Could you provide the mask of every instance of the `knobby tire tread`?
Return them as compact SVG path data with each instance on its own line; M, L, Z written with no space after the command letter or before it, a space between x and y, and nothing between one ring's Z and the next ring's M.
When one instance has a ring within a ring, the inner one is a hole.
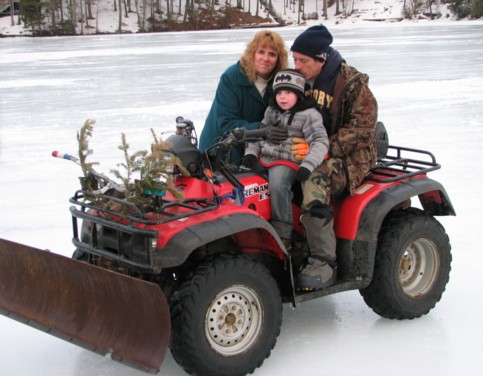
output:
M198 306L197 300L210 285L216 277L225 273L234 273L238 270L248 270L254 273L257 279L266 279L273 287L271 293L277 308L270 318L264 320L264 322L273 321L276 326L274 330L273 337L266 348L258 349L255 353L261 353L257 362L253 362L254 355L251 356L249 361L242 359L239 368L228 375L232 376L253 373L255 369L261 366L263 362L270 354L276 343L276 339L280 333L282 314L282 304L279 290L275 281L268 270L262 265L253 261L245 255L220 255L199 266L191 278L182 283L172 298L171 307L172 333L170 347L174 359L189 374L216 376L228 376L226 372L217 373L215 364L207 364L203 351L196 347L196 341L192 338L197 331L196 324L196 317L199 313L199 309L205 309ZM220 355L218 361L224 361ZM202 316L205 316L206 312L202 312ZM208 343L206 343L207 349L209 349Z
M374 312L385 318L402 320L416 318L428 313L440 300L448 282L451 268L451 248L449 239L442 225L434 218L415 207L403 210L399 210L390 215L383 223L379 235L374 272L373 279L370 285L360 291L367 305L372 308ZM400 247L409 234L420 231L422 227L428 233L432 233L436 236L434 240L438 245L438 251L440 259L440 269L438 273L438 279L431 291L420 297L411 299L403 293L398 280L398 276L394 275L395 265L400 259L395 255L401 251Z

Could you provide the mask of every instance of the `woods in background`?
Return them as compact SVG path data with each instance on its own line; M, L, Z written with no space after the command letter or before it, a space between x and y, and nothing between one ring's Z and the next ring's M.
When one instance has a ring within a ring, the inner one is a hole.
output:
M223 29L240 26L246 24L277 23L281 25L287 24L287 13L299 23L309 19L329 19L328 9L334 6L334 16L347 17L357 11L354 0L258 0L254 1L244 0L76 0L0 0L0 10L4 16L10 15L12 24L22 24L35 35L68 35L100 33L98 21L100 12L109 10L117 16L117 33L122 33L124 21L135 16L139 32L150 32L180 30L192 30ZM419 17L439 18L443 16L437 12L437 4L448 4L452 12L460 18L480 18L483 14L483 0L404 0L402 14L406 18L411 19ZM307 4L311 5L312 12L305 12Z

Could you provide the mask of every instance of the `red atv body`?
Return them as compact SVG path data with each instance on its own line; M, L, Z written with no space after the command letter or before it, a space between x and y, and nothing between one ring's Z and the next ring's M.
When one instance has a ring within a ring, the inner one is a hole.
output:
M74 259L160 286L169 306L171 324L170 347L174 358L187 372L199 375L242 375L253 372L269 355L276 342L282 319L282 303L287 302L295 306L304 301L347 290L359 289L366 303L381 316L394 319L413 319L429 312L440 299L448 282L451 263L450 243L444 229L434 216L441 215L456 215L443 185L427 176L430 171L441 168L430 152L387 145L386 133L378 133L381 157L354 195L342 197L334 202L334 226L337 239L338 278L335 284L329 288L310 292L299 292L294 289L294 280L309 252L300 221L301 189L294 185L293 214L294 223L293 248L288 252L271 225L270 188L266 174L245 169L229 163L227 157L231 148L260 134L237 129L226 135L203 156L196 147L197 142L191 121L179 121L177 133L168 138L172 151L192 175L187 177L175 171L175 186L184 194L184 201L180 201L168 193L154 198L151 211L134 207L123 199L117 199L107 191L104 195L119 205L129 207L127 217L96 206L93 193L79 190L71 200L75 247ZM145 368L156 372L155 362L144 362ZM411 199L418 199L420 207L412 206Z

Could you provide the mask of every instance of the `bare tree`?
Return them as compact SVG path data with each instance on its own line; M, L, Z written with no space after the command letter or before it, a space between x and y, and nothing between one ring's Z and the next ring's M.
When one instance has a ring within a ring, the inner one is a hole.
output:
M190 9L189 0L186 0L185 3L185 9L183 17L183 23L186 23L188 19L188 15L190 14Z
M79 1L80 11L80 22L81 28L80 33L81 35L84 34L84 17L83 0Z
M169 20L171 17L171 13L170 0L166 0L166 7L167 19Z
M11 26L14 26L15 22L14 24L14 0L11 0L10 3L10 14L11 22Z
M300 24L300 15L302 11L303 13L303 0L299 0L298 9L298 24Z
M99 5L100 4L96 3L96 33L100 32L99 31Z
M147 0L141 0L143 4L139 5L139 0L135 0L136 13L138 18L138 25L139 29L142 33L146 31L146 16Z
M88 19L93 19L92 10L92 0L87 0L85 1L86 17Z
M77 5L76 0L70 0L69 7L70 5L70 17L74 33L76 32L77 20Z
M120 33L122 32L122 0L118 0L118 15L119 13L118 22L118 28L117 32Z
M433 18L432 8L432 4L433 5L435 1L433 0L427 0L427 6L430 17L431 18Z

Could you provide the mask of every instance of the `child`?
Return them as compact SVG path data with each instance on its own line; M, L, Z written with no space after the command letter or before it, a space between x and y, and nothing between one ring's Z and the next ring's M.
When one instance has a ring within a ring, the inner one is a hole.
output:
M274 95L270 100L260 127L262 128L270 125L288 129L288 138L280 144L274 144L267 141L261 141L247 144L242 164L248 167L253 167L260 156L263 162L269 163L278 160L286 160L299 164L298 171L284 165L278 165L269 168L269 179L272 214L272 224L287 248L291 248L291 236L293 227L291 201L292 197L292 185L297 181L304 182L309 178L312 171L323 162L324 158L328 151L328 139L321 115L315 108L316 103L314 97L304 97L305 79L301 74L292 69L286 69L278 72L274 77L273 86ZM302 161L295 159L291 152L294 138L304 138L310 146L306 156Z

